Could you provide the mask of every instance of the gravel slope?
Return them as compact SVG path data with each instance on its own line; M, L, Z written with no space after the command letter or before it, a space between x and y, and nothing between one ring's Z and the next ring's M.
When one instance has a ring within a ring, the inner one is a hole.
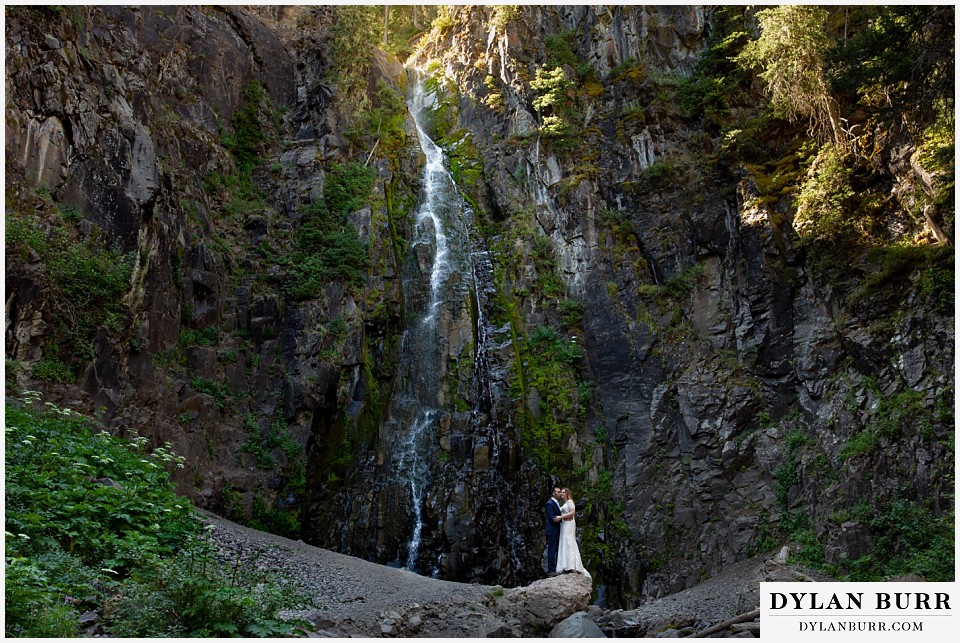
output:
M261 569L278 573L294 588L306 594L315 606L311 609L289 611L287 615L307 618L336 635L381 635L380 627L393 611L399 614L409 613L412 605L425 612L440 605L449 607L450 611L480 604L496 590L492 587L439 580L421 576L405 570L388 567L242 526L208 512L202 512L205 521L214 527L211 533L211 540L225 558L253 564ZM465 635L456 623L451 623L446 633L438 631L437 636Z
M732 565L718 575L684 591L651 602L633 610L608 611L588 605L591 588L590 581L578 574L567 574L512 589L431 579L239 525L212 513L200 511L206 522L212 526L211 539L224 559L254 565L260 569L277 573L294 591L309 598L311 607L295 607L282 615L303 618L314 624L312 635L344 637L351 636L371 637L390 636L439 638L545 636L558 621L582 609L610 636L621 637L653 636L666 630L687 634L750 611L759 606L759 582L770 580L827 580L798 567L781 564L763 555Z

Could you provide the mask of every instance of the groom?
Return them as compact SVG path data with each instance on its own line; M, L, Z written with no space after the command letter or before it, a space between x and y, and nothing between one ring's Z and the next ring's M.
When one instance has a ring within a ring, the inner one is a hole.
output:
M556 575L556 570L558 554L560 531L561 511L560 498L562 493L560 487L554 487L551 498L549 498L544 506L546 517L547 553L547 559L548 575L552 576Z

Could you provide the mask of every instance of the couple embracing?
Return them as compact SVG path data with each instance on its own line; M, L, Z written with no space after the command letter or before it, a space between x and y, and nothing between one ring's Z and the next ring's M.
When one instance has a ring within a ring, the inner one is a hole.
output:
M551 498L548 499L544 507L546 518L547 556L548 576L554 576L559 573L570 572L579 572L590 578L590 574L583 566L576 539L575 506L569 489L554 487Z

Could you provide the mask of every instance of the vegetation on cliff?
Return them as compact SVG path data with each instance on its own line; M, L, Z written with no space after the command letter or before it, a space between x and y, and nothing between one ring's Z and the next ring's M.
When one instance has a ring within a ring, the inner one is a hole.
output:
M190 501L173 493L168 467L183 467L183 460L166 446L148 450L146 438L135 436L126 440L111 436L92 419L49 403L42 404L38 394L25 391L21 400L8 400L5 410L5 635L13 637L74 637L99 631L115 636L207 636L233 634L267 637L291 633L293 625L275 620L276 611L291 601L271 580L225 569L204 540L201 524ZM96 612L99 618L81 622L81 613Z
M497 323L509 323L516 352L515 415L526 449L542 471L582 490L586 559L598 564L609 557L609 534L617 532L622 555L641 550L646 574L691 553L670 549L678 539L656 539L666 546L645 550L643 528L628 523L609 483L611 470L623 471L617 448L606 431L588 429L587 417L609 415L587 392L596 373L588 360L570 359L566 369L554 370L548 336L566 344L584 331L583 317L562 336L563 312L584 304L571 294L571 252L564 275L554 257L590 226L588 215L599 197L597 265L610 262L607 295L634 342L651 341L657 376L677 414L677 382L708 338L695 322L694 297L702 298L707 279L701 258L724 249L685 246L687 241L658 226L656 216L680 202L686 212L703 210L715 190L744 216L761 216L779 249L764 261L784 289L839 295L846 314L859 316L882 341L898 325L896 309L909 299L936 317L953 310L953 14L948 7L783 7L759 10L720 6L710 11L708 37L689 73L657 70L655 61L624 57L615 66L570 16L519 7L508 13L468 7L441 13L418 58L438 96L437 130L456 167L472 168L462 188L479 213L479 225L492 252L498 291L493 303ZM869 534L870 547L858 560L825 560L824 529L835 530L850 514L802 505L799 472L817 481L828 456L816 438L787 449L771 483L777 490L779 517L763 511L753 547L761 549L793 541L799 557L843 578L884 578L915 568L933 579L951 577L950 523L951 467L932 498L915 489L873 497L852 519ZM952 413L947 404L953 386L934 370L921 388L895 377L882 391L868 386L883 364L853 364L851 357L828 389L830 396L866 396L870 405L835 421L852 423L854 435L843 454L889 449L921 437L947 449L953 442ZM802 415L799 402L780 407L760 352L734 354L724 348L709 369L748 394L755 417L736 442L751 445L758 429L805 436L820 420ZM867 460L841 462L842 473L823 482L843 505L843 485L860 483ZM912 538L891 528L894 514L910 525L915 515L937 526ZM458 22L484 21L485 50L450 27ZM914 415L891 420L892 399L914 399ZM641 176L630 176L623 168L636 152L646 156ZM568 203L576 203L577 225L562 233ZM672 532L677 506L657 502ZM568 412L579 391L583 415ZM711 232L691 226L687 233L709 239ZM675 26L649 17L650 30ZM536 121L530 128L522 112L532 106ZM663 465L655 458L650 486ZM877 432L877 423L897 429Z

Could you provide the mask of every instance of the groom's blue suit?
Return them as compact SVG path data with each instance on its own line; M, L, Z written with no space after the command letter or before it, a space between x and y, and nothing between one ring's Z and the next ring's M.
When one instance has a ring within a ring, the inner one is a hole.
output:
M552 496L549 498L544 506L546 517L546 525L545 532L547 536L547 559L548 573L555 573L557 564L560 532L560 522L554 522L554 518L561 515L561 510L559 505Z

